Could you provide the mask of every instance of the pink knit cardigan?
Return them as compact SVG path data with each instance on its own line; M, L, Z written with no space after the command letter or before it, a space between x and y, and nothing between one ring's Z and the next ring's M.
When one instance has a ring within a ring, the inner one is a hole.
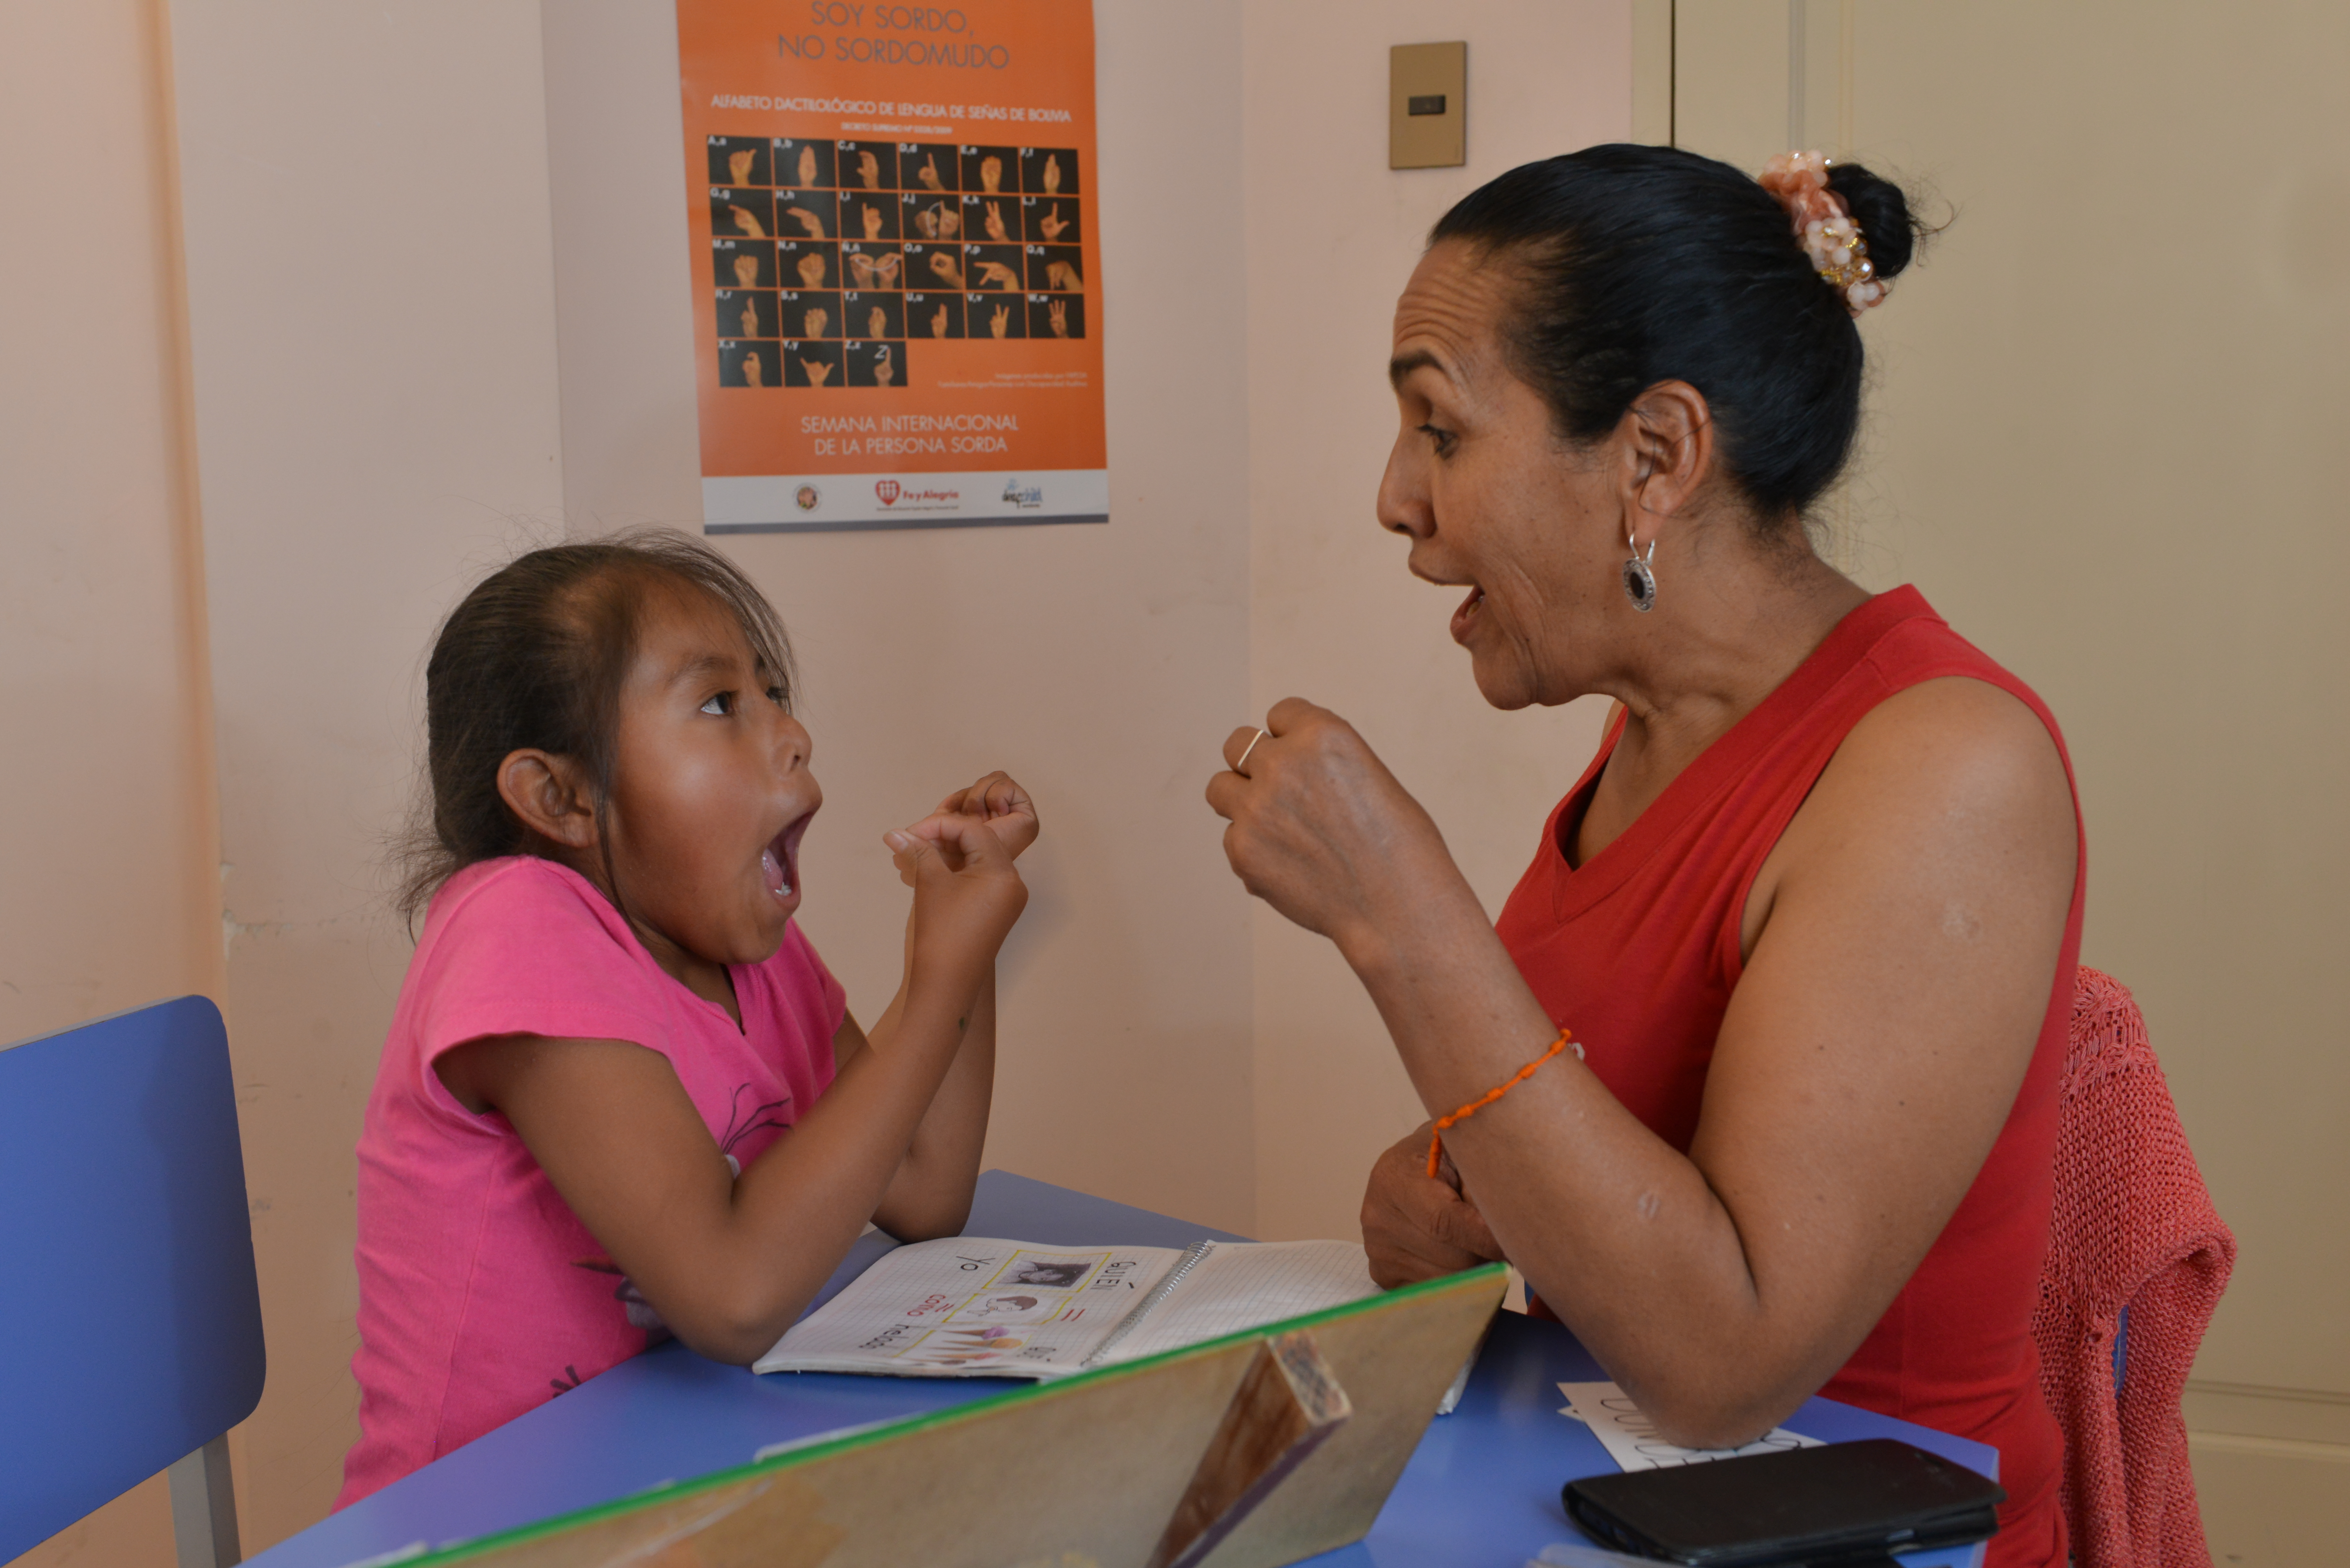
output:
M2180 1407L2183 1386L2207 1324L2230 1277L2237 1244L2209 1199L2134 1000L2125 986L2085 966L2078 975L2057 1137L2052 1233L2033 1331L2043 1362L2043 1387L2066 1439L2063 1500L2076 1568L2210 1568ZM2124 1308L2127 1314L2118 1398L2114 1344Z

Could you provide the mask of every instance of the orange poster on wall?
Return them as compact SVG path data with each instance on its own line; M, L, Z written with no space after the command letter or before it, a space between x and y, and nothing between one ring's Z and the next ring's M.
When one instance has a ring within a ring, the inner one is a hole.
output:
M962 0L951 5L880 4L868 0L678 0L706 532L714 533L1107 521L1091 0Z

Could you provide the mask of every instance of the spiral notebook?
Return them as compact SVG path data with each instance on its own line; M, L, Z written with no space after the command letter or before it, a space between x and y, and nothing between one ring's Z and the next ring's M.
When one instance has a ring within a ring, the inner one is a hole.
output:
M1055 1248L986 1238L958 1237L902 1246L886 1254L832 1300L791 1328L754 1366L755 1372L818 1371L917 1376L1012 1376L1045 1380L1180 1347L1378 1294L1361 1246L1336 1240L1261 1244L1203 1240L1187 1250L1139 1247Z

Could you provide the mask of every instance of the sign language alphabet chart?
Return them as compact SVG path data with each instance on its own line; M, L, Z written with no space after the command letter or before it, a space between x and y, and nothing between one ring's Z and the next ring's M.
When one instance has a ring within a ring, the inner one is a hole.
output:
M1107 520L1094 178L1094 68L1090 0L969 0L953 9L860 4L856 0L678 0L691 238L695 250L698 389L706 531L715 533Z

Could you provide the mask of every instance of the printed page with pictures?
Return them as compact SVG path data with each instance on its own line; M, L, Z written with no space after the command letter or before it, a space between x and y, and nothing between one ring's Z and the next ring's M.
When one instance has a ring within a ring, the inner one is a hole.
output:
M910 1376L1049 1377L1076 1372L1186 1254L1166 1248L1046 1248L995 1239L958 1237L901 1246L884 1255L834 1299L793 1327L754 1366L754 1371L829 1371Z
M1058 1377L1097 1365L1134 1359L1377 1294L1362 1248L1350 1242L1246 1243L1203 1241L1185 1251L1156 1248L1048 1248L1008 1241L962 1237L907 1245L886 1254L836 1298L795 1325L754 1366L754 1371L828 1371L903 1376Z

